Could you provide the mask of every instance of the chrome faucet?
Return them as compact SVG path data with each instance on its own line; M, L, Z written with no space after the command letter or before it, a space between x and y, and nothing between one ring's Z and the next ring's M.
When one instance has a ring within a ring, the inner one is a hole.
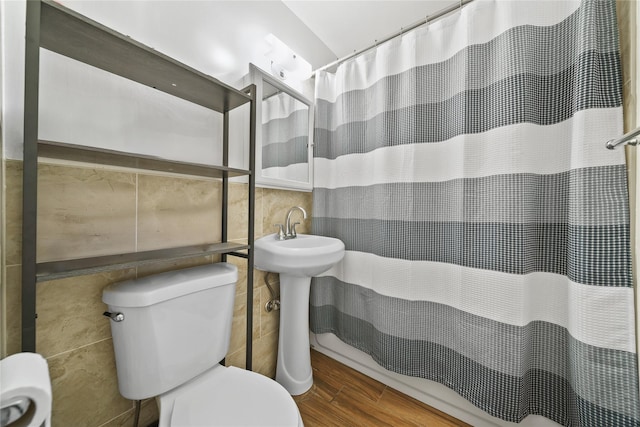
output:
M297 222L291 224L291 219L292 213L296 210L300 210L303 215L303 219L307 219L307 214L304 208L298 206L294 206L287 213L285 225L279 224L275 224L274 226L278 227L278 231L275 237L278 240L284 240L296 238L297 236L295 227L301 223Z

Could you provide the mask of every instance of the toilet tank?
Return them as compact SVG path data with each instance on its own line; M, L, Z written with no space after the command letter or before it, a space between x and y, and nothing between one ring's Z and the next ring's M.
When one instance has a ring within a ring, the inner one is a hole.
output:
M238 269L233 264L217 263L159 274L109 285L103 292L103 300L111 313L122 313L125 318L121 321L110 320L120 393L126 398L136 400L157 396L186 382L219 363L228 352Z

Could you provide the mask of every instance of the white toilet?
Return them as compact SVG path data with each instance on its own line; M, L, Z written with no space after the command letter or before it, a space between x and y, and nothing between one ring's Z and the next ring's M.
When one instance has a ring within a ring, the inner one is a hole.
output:
M103 301L108 305L115 353L120 394L133 401L156 396L160 413L159 427L225 426L303 426L297 406L288 392L276 382L257 373L218 364L226 355L229 346L237 273L236 267L226 263L216 263L113 284L103 290Z

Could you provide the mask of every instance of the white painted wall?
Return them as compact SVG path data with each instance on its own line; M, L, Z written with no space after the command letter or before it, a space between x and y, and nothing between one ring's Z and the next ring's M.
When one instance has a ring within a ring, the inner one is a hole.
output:
M222 115L213 111L128 80L42 49L41 56L40 100L39 109L39 139L94 146L128 152L155 155L171 159L209 164L221 164L220 140L222 125Z
M221 115L163 93L41 49L41 59L39 139L43 139L152 155L178 160L212 164L220 164ZM84 15L133 38L199 70L232 85L248 72L248 63L253 62L265 68L271 66L264 54L269 46L262 40L271 32L319 66L331 60L334 54L280 1L144 1L137 0L115 1L67 1L61 3ZM5 12L0 26L4 47L2 106L4 153L10 159L22 159L25 0L2 1ZM246 167L242 152L231 152L233 167Z
M2 99L1 112L3 149L5 157L13 159L22 159L23 123L24 71L24 39L25 5L24 1L0 1L3 13L0 17L0 26L2 49Z
M214 164L220 162L221 155L219 145L212 143L219 141L221 118L219 114L160 92L69 59L42 49L41 54L40 102L39 138L43 139L153 155L180 160ZM24 80L24 2L20 1L5 2L7 12L2 25L6 50L4 75L3 128L7 158L22 159L22 119Z

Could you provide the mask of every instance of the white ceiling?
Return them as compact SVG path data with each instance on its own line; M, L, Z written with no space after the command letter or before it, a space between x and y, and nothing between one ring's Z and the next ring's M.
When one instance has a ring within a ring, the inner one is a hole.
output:
M341 58L353 52L367 47L375 42L408 26L454 3L459 3L455 0L438 0L406 1L402 0L384 1L328 1L314 0L310 1L290 0L283 0L284 4L297 15L334 54L336 58Z
M263 0L259 1L181 0L58 0L62 4L206 73L234 85L248 70L248 63L252 62L267 70L270 64L263 54L268 48L263 39L271 32L316 69L352 52L366 47L379 40L458 0L437 1L433 0L410 1L398 0L376 1L367 0L349 1Z

